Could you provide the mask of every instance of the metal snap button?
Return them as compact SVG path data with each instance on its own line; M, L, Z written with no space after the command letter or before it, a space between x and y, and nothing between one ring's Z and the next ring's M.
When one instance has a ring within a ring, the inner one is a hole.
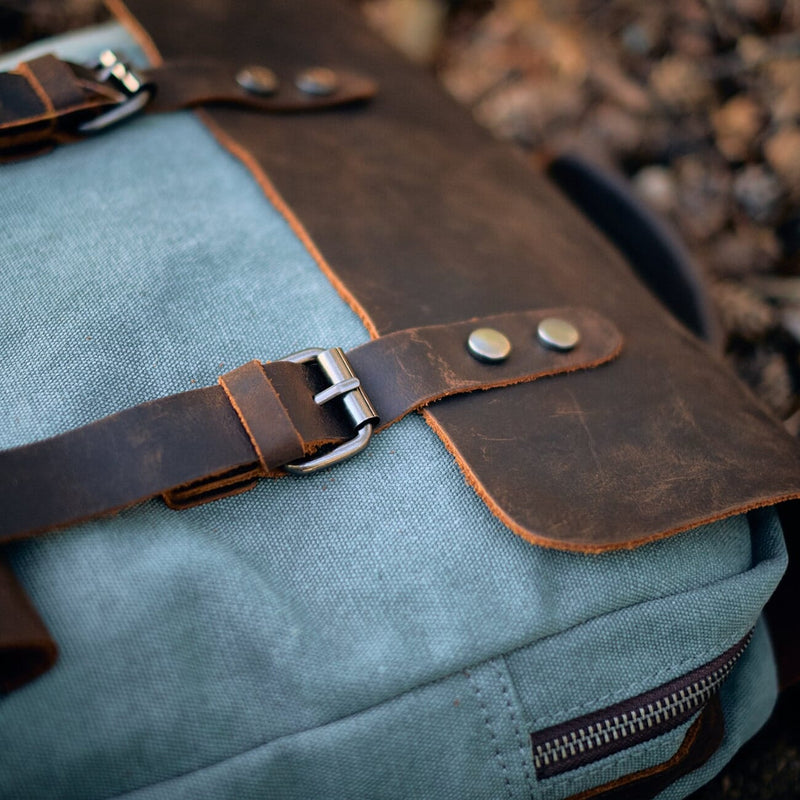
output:
M580 342L580 333L576 327L569 322L560 318L550 317L541 321L537 328L537 336L540 343L546 348L564 352L572 350Z
M298 89L306 94L317 96L326 96L334 93L339 88L339 79L337 75L333 70L323 67L313 67L305 70L298 74L295 80L295 84Z
M279 80L273 71L265 66L253 65L244 68L237 73L236 78L236 82L249 93L265 96L273 95L278 89L279 85Z
M502 333L494 329L488 328L480 328L471 332L467 341L467 349L473 357L480 361L488 363L498 363L507 359L510 354L512 347L510 340Z

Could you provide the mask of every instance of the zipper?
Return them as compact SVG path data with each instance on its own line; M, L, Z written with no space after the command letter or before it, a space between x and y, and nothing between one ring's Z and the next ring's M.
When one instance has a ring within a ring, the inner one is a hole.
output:
M633 698L532 734L533 761L538 779L553 777L589 764L633 746L655 738L679 726L701 710L717 692L749 644L753 634L752 629L743 639L717 658L685 675Z

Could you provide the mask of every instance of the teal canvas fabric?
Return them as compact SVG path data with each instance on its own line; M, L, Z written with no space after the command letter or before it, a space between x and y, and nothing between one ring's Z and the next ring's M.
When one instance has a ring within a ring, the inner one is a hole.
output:
M667 759L679 746L686 727L586 768L537 782L528 740L530 732L645 691L711 660L746 635L783 572L786 558L777 517L771 510L724 520L630 551L585 556L536 548L505 529L466 484L452 458L420 417L412 415L376 438L364 455L320 475L263 482L252 492L180 513L155 502L8 549L15 570L62 648L59 664L48 675L0 700L0 797L445 798L560 798ZM55 434L140 402L216 382L218 375L255 357L266 361L308 346L355 346L369 336L248 173L189 112L135 119L116 130L0 170L1 351L0 448L12 447ZM768 638L761 626L722 692L727 727L724 745L709 763L663 794L676 799L709 778L765 719L777 694ZM59 42L62 52L83 54L97 43L73 36ZM108 34L119 48L125 33L115 26Z

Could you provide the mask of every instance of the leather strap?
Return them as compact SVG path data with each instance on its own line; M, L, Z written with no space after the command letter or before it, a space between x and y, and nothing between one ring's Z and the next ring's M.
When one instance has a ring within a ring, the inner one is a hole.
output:
M259 361L252 361L220 377L219 382L226 394L249 438L264 474L268 474L297 457L297 453L304 453L303 441L277 391Z
M0 73L0 159L7 160L48 149L54 144L81 138L80 127L131 99L111 83L99 79L97 73L83 66L61 60L53 55L46 55L18 65L15 71ZM152 95L144 109L149 112L164 112L215 104L238 106L271 113L298 113L341 106L371 98L378 91L375 82L359 74L343 69L335 71L336 85L329 93L315 94L301 91L295 84L295 75L278 74L275 91L269 94L259 94L245 89L237 83L237 75L243 66L222 61L193 59L169 62L135 73Z
M47 440L0 453L0 544L103 515L161 494L178 508L251 488L257 477L273 474L278 466L300 459L322 447L341 444L354 436L353 426L340 403L317 404L313 396L327 387L323 374L314 365L277 361L262 365L255 361L221 377L221 385L170 396L137 406ZM347 357L380 418L376 430L384 429L412 410L449 396L594 367L610 360L621 350L622 337L612 322L587 309L563 308L503 314L464 322L399 331L356 348ZM472 356L465 345L470 332L478 327L492 327L504 333L512 343L512 354L502 363L483 363ZM581 342L571 352L560 352L543 347L536 338L537 323L550 315L569 320L582 334Z
M16 70L0 74L0 156L7 157L12 153L24 152L28 149L45 147L62 139L81 122L107 110L124 99L123 95L113 91L99 82L87 80L88 70L81 76L68 64L50 54L19 65Z
M142 75L156 86L156 93L147 110L151 112L164 112L207 105L222 105L235 106L273 113L300 113L338 107L370 99L377 93L377 84L366 76L344 69L336 69L335 74L337 81L336 88L329 94L311 94L300 91L295 84L296 76L288 72L277 74L277 90L271 95L260 95L247 91L236 82L236 75L243 66L222 61L189 59L171 61L154 68L142 71Z
M293 72L308 52L324 63L342 56L377 79L381 87L380 101L366 108L306 117L264 119L232 108L204 109L201 117L221 143L247 167L345 299L378 334L503 310L570 304L591 306L615 321L625 336L625 354L600 374L585 371L559 380L514 386L492 398L475 393L455 403L437 403L425 415L447 446L463 460L468 477L495 514L518 535L543 546L589 552L631 547L800 494L800 452L796 442L767 415L726 366L672 319L632 274L621 255L518 155L473 125L466 110L446 100L432 76L423 75L367 31L353 4L334 0L242 0L229 4L225 24L214 24L191 4L175 2L176 13L164 14L165 0L126 0L167 61L200 52L222 58L256 59L269 52L271 65ZM492 435L498 427L515 432L513 437Z
M56 661L58 651L44 624L4 559L0 557L0 693L12 691L48 670Z

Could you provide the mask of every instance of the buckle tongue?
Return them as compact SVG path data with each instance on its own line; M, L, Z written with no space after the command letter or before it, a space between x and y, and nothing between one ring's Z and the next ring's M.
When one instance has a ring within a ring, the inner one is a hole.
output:
M356 435L350 440L321 455L305 461L284 465L285 469L294 474L309 474L345 460L362 451L367 445L371 437L374 425L378 420L378 416L344 352L341 348L336 347L326 350L318 348L307 349L287 356L283 360L300 364L316 361L332 385L314 396L314 401L321 406L337 397L341 397L344 407L356 430Z

